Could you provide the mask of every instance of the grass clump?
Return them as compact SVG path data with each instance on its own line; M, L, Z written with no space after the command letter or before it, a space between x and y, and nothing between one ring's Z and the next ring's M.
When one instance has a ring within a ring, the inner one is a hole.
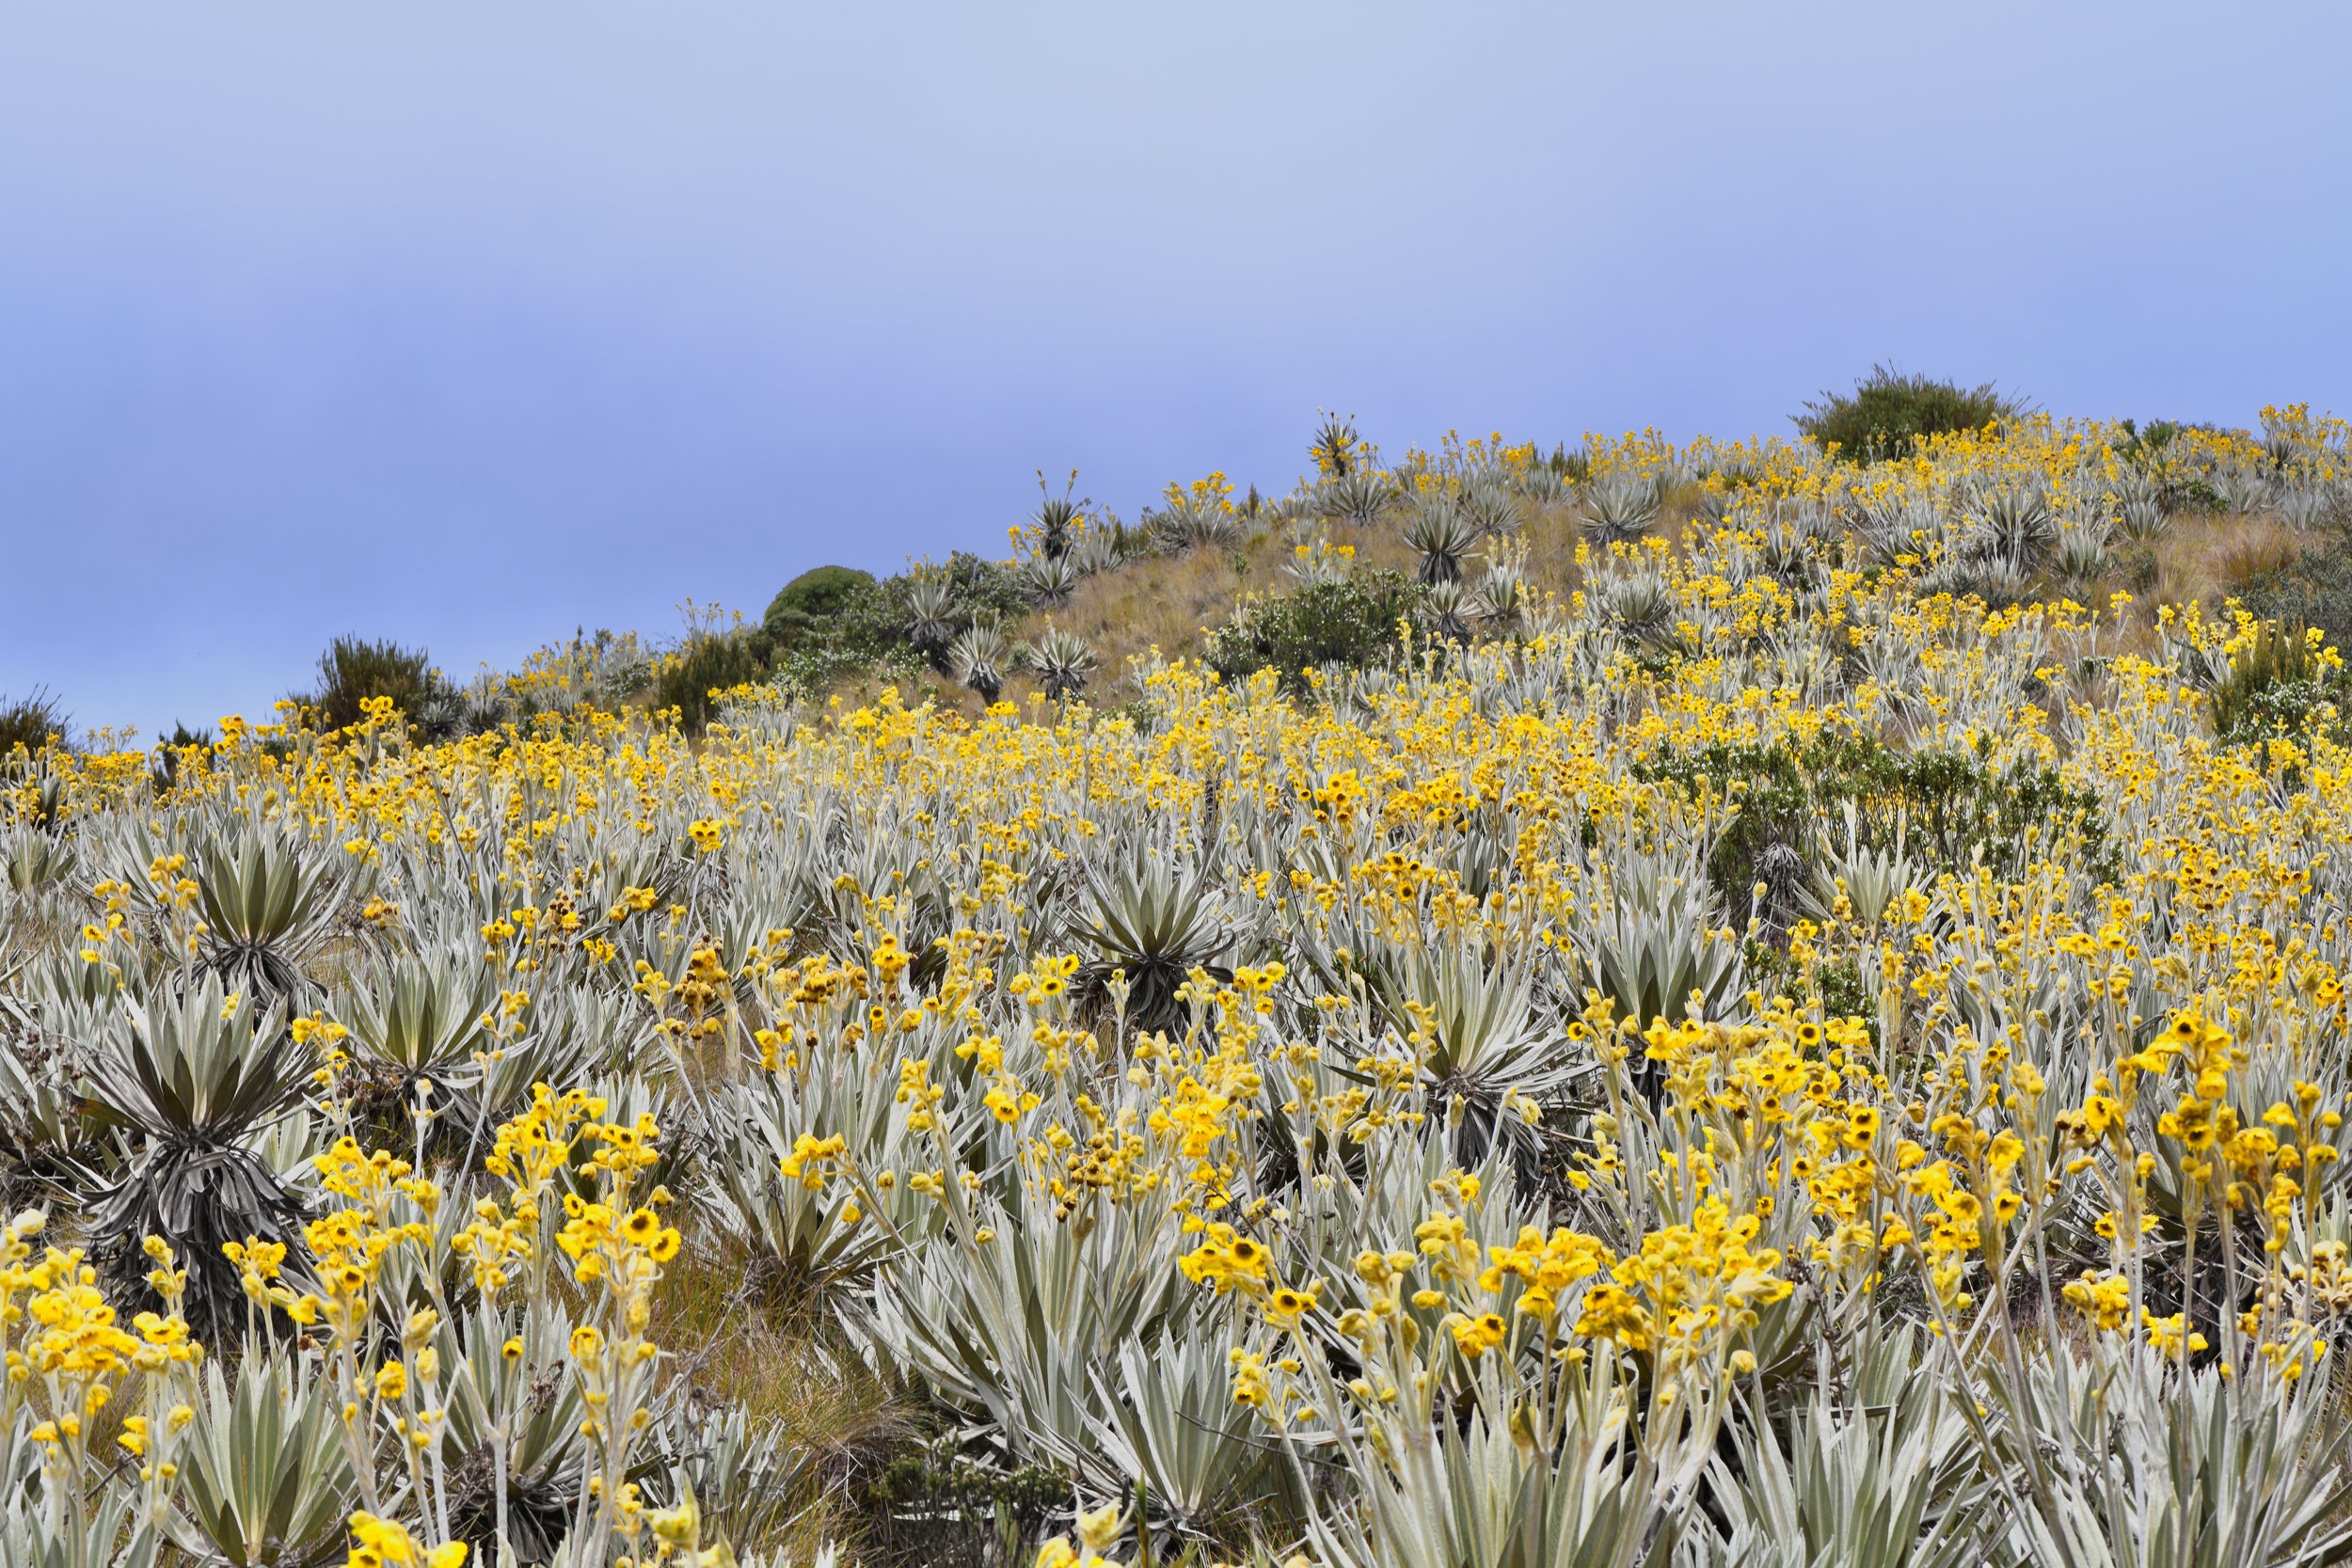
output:
M37 688L25 696L12 700L0 696L0 760L11 755L20 747L29 753L37 754L53 742L62 743L70 728L70 721L56 698Z
M861 1538L887 1510L880 1495L888 1477L923 1454L926 1414L918 1398L868 1362L834 1321L781 1299L774 1273L739 1251L719 1248L685 1255L664 1281L656 1305L656 1322L663 1340L682 1347L672 1375L702 1407L737 1414L764 1447L790 1458L761 1491L727 1499L727 1538L742 1546L809 1555L824 1541Z

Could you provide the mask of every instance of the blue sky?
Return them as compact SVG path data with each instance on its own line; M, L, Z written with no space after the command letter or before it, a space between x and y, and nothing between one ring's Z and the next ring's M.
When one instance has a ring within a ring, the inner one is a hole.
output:
M1792 407L1878 361L2018 388L2057 412L2248 420L2270 399L2352 411L2352 101L2340 90L2352 14L2342 7L1363 6L788 7L778 4L221 4L195 7L9 6L0 18L0 695L46 685L85 725L263 711L342 630L421 642L461 675L586 625L672 631L686 597L756 610L796 571L832 560L884 570L958 546L997 549L1046 467L1130 515L1168 479L1216 468L1279 489L1296 476L1319 405L1395 448L1456 428L1550 440L1656 423L1676 434L1784 432Z

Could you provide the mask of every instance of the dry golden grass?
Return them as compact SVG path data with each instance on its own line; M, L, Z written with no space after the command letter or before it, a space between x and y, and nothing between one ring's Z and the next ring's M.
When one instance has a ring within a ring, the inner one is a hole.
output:
M2158 569L2150 597L2160 602L2217 604L2257 576L2291 562L2304 547L2300 536L2277 518L2265 515L2186 515L2177 518L2157 550Z
M807 1456L800 1496L780 1499L774 1540L733 1543L739 1548L784 1549L791 1560L808 1560L818 1544L852 1536L867 1482L891 1460L925 1436L919 1404L864 1361L853 1349L832 1342L809 1311L775 1302L742 1257L722 1248L682 1253L664 1275L657 1299L653 1338L672 1354L671 1373L711 1406L739 1406L751 1423L779 1422L793 1451Z
M1128 660L1157 649L1169 658L1196 657L1205 634L1224 623L1246 597L1295 586L1280 568L1291 559L1291 539L1282 529L1248 529L1232 551L1201 549L1145 560L1081 580L1068 604L1036 610L1004 630L1009 641L1033 641L1052 626L1078 634L1096 651L1098 664L1086 694L1098 707L1120 703ZM976 718L983 709L977 695L942 673L927 670L911 677L868 675L839 683L829 693L848 708L869 703L891 687L909 706L928 702ZM1417 558L1391 526L1362 529L1333 523L1327 531L1334 544L1355 546L1359 568L1411 570ZM1008 671L1000 698L1031 714L1044 702L1039 685L1029 673Z
M1097 653L1098 666L1085 695L1098 708L1126 702L1128 663L1155 650L1167 657L1196 657L1205 638L1250 596L1282 592L1296 585L1281 569L1290 560L1294 536L1279 526L1247 529L1235 547L1150 558L1084 579L1066 605L1034 610L1005 629L1009 640L1032 641L1052 626L1082 636ZM2136 602L2122 651L2153 652L2157 606L2197 603L2212 613L2252 578L2293 562L2312 542L2270 515L2183 515L2152 549L2142 553L2119 541L2114 570L2088 585L2036 584L2036 597L2072 597L2103 610L2114 593L2128 593ZM1525 572L1531 597L1567 596L1580 583L1574 559L1582 521L1572 505L1540 508L1523 519L1518 537L1526 546ZM846 708L870 702L892 686L909 706L927 702L977 718L983 709L977 696L943 673L928 670L913 677L864 676L833 689ZM1356 569L1413 572L1419 557L1402 539L1402 515L1394 513L1369 528L1333 521L1317 529L1336 546L1353 546ZM1673 498L1650 532L1679 552L1696 496L1687 493ZM1001 696L1030 717L1047 717L1052 710L1030 674L1009 671Z
M1096 650L1101 668L1089 692L1101 704L1111 685L1122 676L1128 660L1157 649L1168 657L1196 657L1203 640L1251 595L1279 593L1297 585L1282 569L1292 559L1294 540L1286 529L1251 529L1231 552L1203 549L1135 562L1124 569L1086 578L1064 607L1034 612L1018 626L1017 635L1033 639L1052 625L1083 636ZM1537 597L1572 586L1578 521L1567 508L1545 508L1527 519L1519 535L1528 544L1528 582ZM1335 521L1319 530L1336 546L1353 547L1355 570L1415 571L1420 557L1401 537L1401 520L1393 515L1379 524L1361 527Z
M2308 550L2326 547L2327 541L2298 532L2270 515L2177 515L2163 537L2152 548L2138 552L2123 542L2116 546L2117 567L2098 583L2073 591L2076 601L2104 610L2112 593L2128 593L2135 601L2126 621L2126 634L2114 652L2148 655L2157 651L2156 623L2161 607L2197 605L2210 617L2257 577L2288 565ZM2055 587L2042 596L2058 596Z

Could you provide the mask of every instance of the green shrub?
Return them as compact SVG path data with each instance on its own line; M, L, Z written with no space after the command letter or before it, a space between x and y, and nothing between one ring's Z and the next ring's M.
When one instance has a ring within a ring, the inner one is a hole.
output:
M1952 382L1902 372L1879 365L1848 394L1828 391L1791 419L1804 436L1824 449L1834 445L1838 458L1860 465L1910 452L1922 436L1976 429L2014 420L2026 410L2024 401L1999 392L1992 383L1966 389Z
M703 688L688 685L715 673L733 678L709 684L725 686L761 677L800 695L813 695L837 684L882 672L910 676L924 668L931 654L913 644L910 589L926 583L926 616L938 658L944 661L947 645L976 625L1018 622L1030 609L1020 575L1009 564L958 550L946 562L879 579L865 571L835 565L818 567L796 578L775 595L759 624L739 637L745 657L717 650L699 651L699 672L675 671L657 695L660 704L685 709L690 726L701 723L689 696L698 697Z
M1807 966L1792 961L1788 954L1770 942L1750 940L1742 944L1742 956L1751 976L1766 995L1786 994L1803 1000L1809 990L1818 996L1824 1018L1861 1018L1874 1043L1879 1037L1878 999L1865 981L1857 958L1850 955Z
M857 569L827 565L801 575L777 594L745 645L772 683L803 696L883 671L911 676L934 659L943 668L949 643L977 625L1017 622L1028 611L1028 600L1019 575L1010 565L958 550L943 564L930 564L881 580ZM918 582L926 585L925 616L935 649L917 648L910 635L914 623L909 593Z
M768 674L768 665L755 649L754 635L745 629L696 635L662 664L653 683L656 707L678 709L681 724L690 735L704 730L717 705L709 694L762 680Z
M2168 512L2217 515L2230 510L2224 499L2208 480L2194 475L2166 485L2163 503Z
M159 737L154 749L153 777L158 786L167 788L177 783L186 753L192 750L207 750L215 744L215 735L209 727L192 729L181 721L176 720L170 732Z
M771 679L803 695L814 694L841 680L852 678L896 661L911 670L921 664L907 643L907 617L903 596L904 577L877 581L868 577L863 582L835 579L827 594L831 609L802 623L787 623L793 634L770 641L770 626L777 624L773 612L758 635L771 662Z
M911 674L924 667L930 656L912 642L909 592L918 580L946 588L936 605L938 653L944 659L946 644L976 625L1016 622L1028 612L1027 599L1017 573L1009 565L958 550L942 565L930 565L879 581L856 573L861 581L834 578L830 591L831 612L811 619L803 634L792 640L776 639L769 645L775 683L804 694L814 694L837 682L884 671Z
M314 722L324 731L359 724L365 716L363 704L387 697L413 729L428 738L442 738L455 727L456 692L432 664L425 649L405 647L390 640L368 641L353 635L336 638L319 659L319 688L300 700L314 710Z
M871 573L840 565L822 565L799 575L778 592L767 609L761 626L771 657L801 645L874 594L878 585Z
M70 727L70 721L55 698L38 688L26 696L12 701L0 696L0 761L5 761L20 746L37 755L55 735L61 744Z
M1287 689L1300 689L1305 669L1332 664L1361 668L1388 661L1400 651L1400 623L1411 626L1417 638L1424 634L1423 587L1397 572L1378 571L1353 578L1306 585L1296 590L1246 601L1227 623L1210 635L1203 660L1228 681L1244 679L1263 668L1277 669Z
M2015 860L2030 833L2048 828L2071 830L2080 838L2083 863L2100 876L2113 871L2105 812L2095 793L2068 785L2054 768L2015 765L1996 770L1981 754L1957 750L1897 751L1872 736L1822 734L1808 742L1776 741L1769 745L1723 743L1666 749L1635 766L1637 778L1675 786L1690 796L1732 794L1740 807L1708 863L1709 879L1738 918L1747 918L1766 852L1777 844L1807 850L1816 823L1838 820L1848 803L1855 807L1861 837L1873 848L1892 844L1899 821L1906 848L1934 870L1961 870L1979 849L1986 863L2003 869Z
M1025 614L1029 607L1026 592L1019 573L1008 562L990 561L965 551L951 552L946 570L955 590L958 610L966 626L976 620L1014 621Z
M2304 731L2324 705L2342 703L2345 684L2340 673L2322 663L2311 645L2305 626L2298 623L2265 620L2255 630L2252 643L2233 657L2229 675L2216 686L2209 698L2216 736L2226 743L2249 743L2281 731L2293 734Z
M2118 421L2124 434L2124 440L2113 444L2112 449L2118 457L2128 462L2142 463L2155 459L2170 442L2185 429L2193 427L2164 420L2154 420L2142 426L2134 419L2126 418Z

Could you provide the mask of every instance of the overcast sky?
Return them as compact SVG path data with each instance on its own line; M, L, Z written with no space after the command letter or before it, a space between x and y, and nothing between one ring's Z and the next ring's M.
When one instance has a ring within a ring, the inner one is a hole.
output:
M1320 405L1395 449L1459 428L1550 441L1656 423L1676 435L1786 432L1792 408L1879 361L2019 389L2055 412L2250 420L2265 400L2352 410L2351 9L2342 6L1188 6L951 7L545 4L263 5L0 8L0 696L46 685L85 726L264 711L343 630L421 643L460 676L586 625L673 631L685 597L757 610L798 570L834 560L882 571L959 546L998 551L1045 467L1131 516L1168 479L1217 468L1274 489L1295 478Z

